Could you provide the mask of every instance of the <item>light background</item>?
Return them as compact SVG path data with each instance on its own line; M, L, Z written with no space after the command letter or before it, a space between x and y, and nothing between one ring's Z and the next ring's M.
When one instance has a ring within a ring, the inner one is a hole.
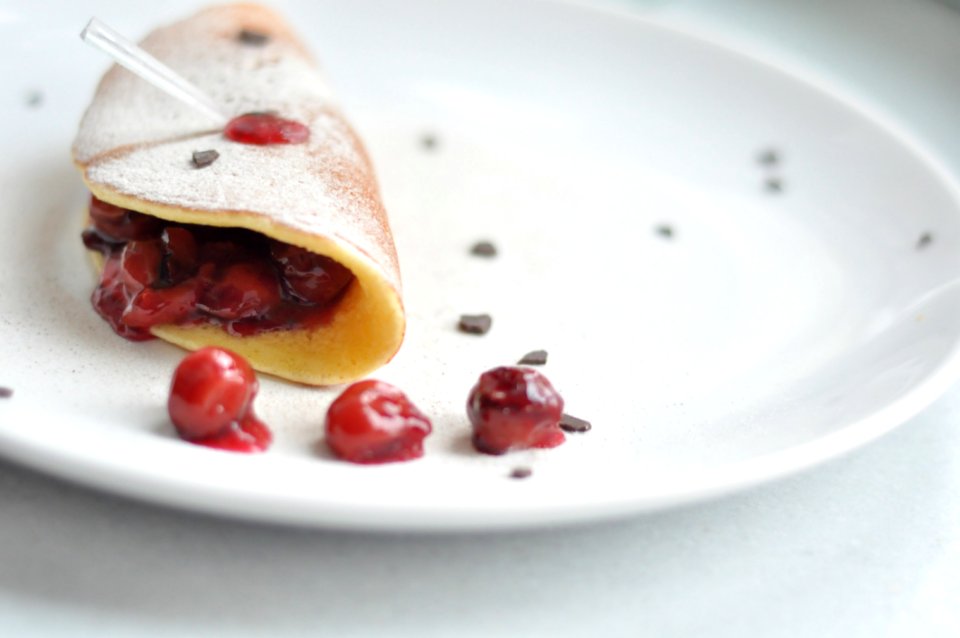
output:
M282 529L223 521L141 505L61 483L6 463L0 463L0 636L299 636L576 636L960 636L960 389L955 389L920 416L869 448L800 476L713 503L617 523L569 529L491 535L379 536ZM949 115L945 105L907 99L914 71L927 69L937 47L905 52L897 58L902 81L884 85L868 72L884 50L862 33L850 33L847 42L831 36L830 3L812 2L792 13L801 26L777 31L779 2L683 3L644 3L677 8L675 19L726 30L762 48L778 47L830 72L853 78L854 85L885 100L892 112L916 122L917 137L932 140ZM945 157L960 162L956 139L941 150ZM836 3L869 11L871 2ZM918 11L933 11L926 2L916 0Z

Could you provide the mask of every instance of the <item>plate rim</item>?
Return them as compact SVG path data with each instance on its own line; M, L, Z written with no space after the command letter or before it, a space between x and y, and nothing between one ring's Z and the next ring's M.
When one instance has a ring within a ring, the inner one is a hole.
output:
M145 502L237 519L298 526L382 532L403 531L426 532L490 531L585 523L626 517L704 501L777 480L840 457L878 439L917 415L960 380L960 332L956 333L952 347L939 364L913 384L905 394L875 412L807 442L698 473L697 479L653 499L644 496L608 501L541 505L528 511L494 514L493 509L461 510L406 507L388 512L362 505L356 507L318 503L316 509L295 511L248 500L242 491L231 495L206 486L186 492L177 490L168 479L122 471L120 465L90 467L91 460L65 454L60 450L31 445L0 426L0 455L13 462L71 482ZM717 47L774 70L834 100L874 124L935 175L942 186L950 191L960 211L960 181L935 149L919 140L900 120L886 113L882 107L828 78L775 57L761 56L723 35L621 9L587 4L581 0L550 0L553 3L636 21ZM210 496L231 496L227 500L205 499Z

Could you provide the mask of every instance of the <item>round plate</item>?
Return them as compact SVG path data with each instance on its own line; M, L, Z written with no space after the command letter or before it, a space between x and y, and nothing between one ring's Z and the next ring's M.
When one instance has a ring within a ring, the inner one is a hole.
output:
M133 344L116 337L89 307L93 278L78 237L85 192L67 157L76 123L106 62L75 38L91 12L132 36L190 11L186 2L165 3L163 15L145 17L122 3L9 10L2 24L6 86L0 249L0 384L15 391L0 403L0 451L11 459L100 488L189 509L269 521L374 529L486 529L597 519L693 501L780 476L854 448L906 420L944 391L958 376L960 229L957 184L916 145L844 99L750 57L641 19L537 1L435 3L411 2L288 3L287 12L325 66L375 160L401 258L409 327L401 354L375 376L398 384L434 421L421 461L372 467L337 462L321 443L324 412L339 389L311 389L264 378L256 410L275 430L277 443L266 455L246 456L208 450L177 440L164 414L168 382L182 351L162 343ZM473 451L463 404L478 374L541 347L550 353L543 370L566 399L567 411L594 422L592 432L572 435L560 448L492 457ZM493 330L482 338L456 332L460 313L492 314ZM492 239L501 252L494 260L472 256L468 248L478 239ZM521 465L534 473L524 481L508 478Z

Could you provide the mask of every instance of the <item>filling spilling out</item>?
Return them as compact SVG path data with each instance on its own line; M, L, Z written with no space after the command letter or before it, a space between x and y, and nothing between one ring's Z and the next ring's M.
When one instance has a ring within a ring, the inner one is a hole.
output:
M96 310L120 336L136 341L154 338L149 328L159 325L217 325L235 336L249 336L271 331L316 327L330 320L335 306L355 278L349 269L332 259L248 230L175 223L113 205L91 197L89 210L90 224L81 234L86 248L102 253L104 260L100 281L91 298Z

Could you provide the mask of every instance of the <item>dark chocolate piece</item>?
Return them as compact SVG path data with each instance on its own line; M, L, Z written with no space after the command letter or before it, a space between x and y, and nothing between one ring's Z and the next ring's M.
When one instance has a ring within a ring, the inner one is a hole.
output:
M426 150L430 151L435 150L438 144L438 140L436 136L430 133L422 135L420 140L421 146Z
M475 243L471 248L470 253L476 256L492 257L497 255L497 248L491 241L483 240Z
M492 325L492 317L487 314L481 314L479 315L461 315L458 325L459 330L464 333L482 335L487 333L490 329Z
M563 413L559 423L559 427L566 432L575 433L581 433L589 431L592 427L591 423L587 421L571 415Z
M933 241L933 235L929 232L924 232L917 240L915 246L917 250L922 250L929 246Z
M237 39L244 44L254 46L262 46L268 42L270 38L269 35L260 32L244 29L240 31Z
M10 398L13 394L13 390L6 387L0 386L0 398Z
M510 478L517 479L524 479L530 477L533 473L531 468L527 467L515 467L510 473Z
M37 90L33 90L28 92L25 99L26 105L31 108L37 108L43 104L44 99L44 95L41 91Z
M210 165L219 158L219 154L216 150L210 149L211 150L198 151L194 151L192 155L192 162L196 168L202 168Z
M518 361L518 365L543 365L547 363L548 353L544 350L535 350L527 353Z
M775 177L768 177L764 182L764 187L767 192L774 193L778 193L784 191L784 184L781 178Z
M674 231L673 227L667 224L660 224L655 227L655 232L661 237L668 239L672 239L674 236Z
M765 149L757 155L757 160L761 165L768 166L774 166L780 163L780 154L774 149Z

